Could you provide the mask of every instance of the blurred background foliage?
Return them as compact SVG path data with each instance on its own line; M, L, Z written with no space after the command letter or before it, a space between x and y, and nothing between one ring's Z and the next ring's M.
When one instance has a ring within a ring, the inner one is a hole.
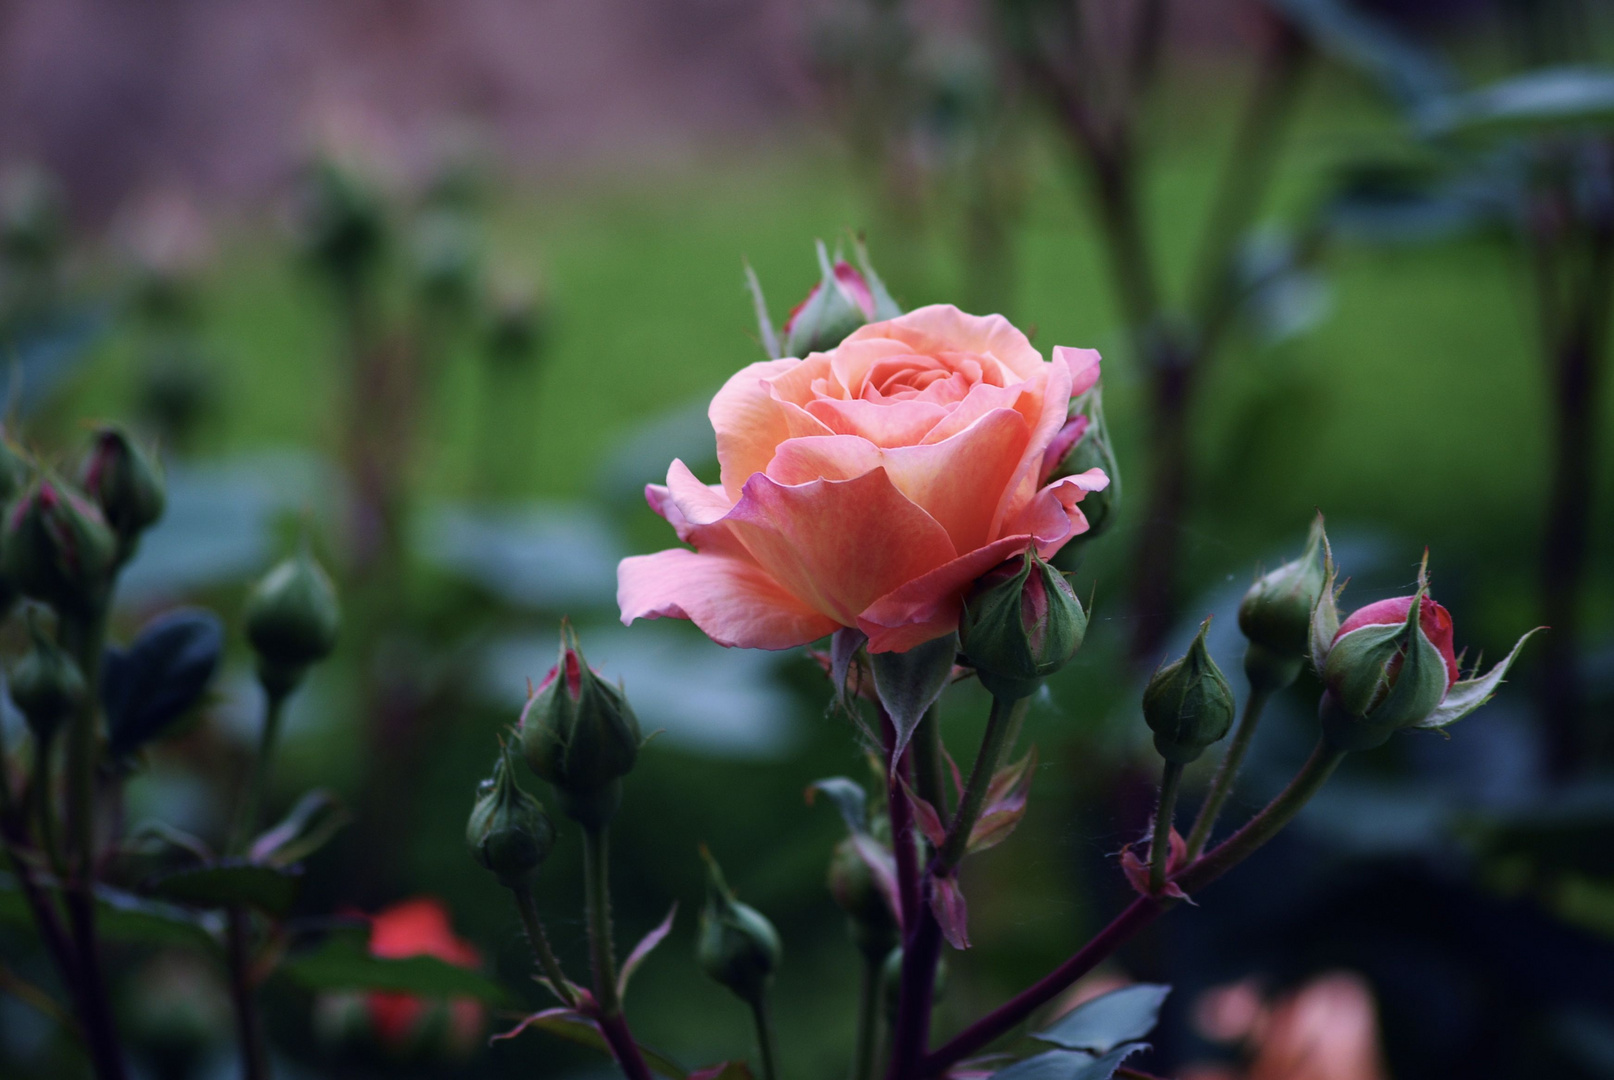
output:
M1095 615L1086 647L1034 705L1026 733L1043 761L1024 828L968 870L974 950L954 957L938 1026L956 1025L1051 967L1125 898L1114 855L1145 827L1154 768L1135 706L1142 678L1214 611L1217 658L1238 670L1233 609L1256 569L1297 552L1313 509L1325 511L1352 605L1407 590L1423 547L1468 654L1494 656L1540 616L1539 563L1557 430L1530 246L1517 241L1517 174L1430 135L1405 95L1487 84L1548 62L1574 61L1585 78L1548 125L1509 133L1493 156L1573 139L1609 154L1608 9L1601 3L1316 4L1172 7L1154 87L1131 120L1146 169L1135 190L1163 284L1186 289L1270 20L1293 18L1310 56L1264 202L1228 253L1245 298L1201 384L1187 439L1192 473L1169 609L1140 611L1128 601L1149 491L1151 369L1114 294L1105 237L1058 121L1017 66L994 5L848 0L832 5L605 5L594 16L510 15L524 35L496 41L497 4L369 6L341 27L357 73L421 64L426 104L377 78L364 105L265 126L266 147L185 149L162 108L145 115L150 145L85 157L60 109L19 123L15 110L53 86L29 67L13 79L0 206L0 280L15 438L65 462L90 420L122 418L160 439L170 474L170 511L125 576L118 634L183 601L234 616L250 580L305 529L337 575L349 616L336 657L293 704L275 809L314 783L340 791L356 821L308 866L298 912L373 911L410 896L435 895L526 1010L541 1002L508 898L463 850L470 800L569 614L596 666L626 687L654 740L630 780L614 850L620 948L682 904L672 936L638 975L628 1006L640 1038L690 1064L745 1055L750 1021L691 962L702 842L786 939L776 1012L789 1077L839 1074L850 1046L857 959L822 881L841 824L801 795L816 777L865 774L848 725L825 714L826 680L805 656L725 652L682 624L615 625L614 562L672 541L641 495L675 455L708 472L715 463L704 402L728 374L761 356L741 271L750 262L778 318L818 280L811 241L859 230L903 306L945 301L1010 315L1037 344L1098 347L1129 501L1078 575ZM1412 736L1359 758L1280 843L1131 950L1109 974L1176 984L1150 1071L1227 1058L1190 1015L1203 990L1250 977L1272 994L1339 967L1362 974L1376 997L1390 1077L1614 1077L1614 645L1614 492L1606 385L1591 381L1586 570L1575 582L1575 716L1550 703L1539 656L1446 746ZM604 1070L602 1060L539 1032L456 1056L365 1045L304 987L276 980L266 990L271 1041L283 1075L570 1075ZM227 1077L234 1067L216 970L180 950L125 943L115 950L120 1008L146 1076ZM152 749L129 787L130 817L216 833L255 731L258 703L235 632L214 701L184 734ZM599 46L634 85L593 106L562 94L546 129L539 90L472 93L422 44L442 30L485 70L508 71L616 30L642 44L627 60ZM75 1055L48 1020L0 986L0 1074L66 1076ZM1276 789L1309 745L1304 686L1273 708L1239 806ZM577 837L564 829L538 895L563 960L584 965ZM8 7L7 47L35 57L96 5ZM181 58L233 42L248 29L176 3L162 16ZM986 701L969 690L945 702L945 732L958 754L976 738ZM321 35L334 17L291 6L263 49ZM50 982L23 930L0 930L6 969ZM1127 25L1154 2L1094 1L1100 25ZM132 30L118 23L79 44L82 66ZM1134 654L1139 614L1166 624L1165 645ZM1593 166L1575 198L1609 200L1607 166ZM103 171L132 159L153 182L114 184ZM729 65L692 91L688 72L699 59ZM1551 730L1576 729L1573 759L1555 758ZM136 88L151 71L130 58L119 68ZM763 78L749 49L789 65ZM83 85L110 94L106 78L80 66Z

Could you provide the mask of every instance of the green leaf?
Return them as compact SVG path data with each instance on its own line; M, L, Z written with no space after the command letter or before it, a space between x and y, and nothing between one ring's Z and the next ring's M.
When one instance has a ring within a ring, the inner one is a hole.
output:
M222 921L216 915L196 912L106 886L96 888L97 912L97 932L103 939L127 943L212 948L217 946L222 929ZM12 874L0 873L0 922L33 928L32 916ZM51 896L56 892L52 886L44 890Z
M992 1080L1109 1080L1127 1057L1146 1048L1147 1043L1133 1042L1115 1048L1100 1056L1077 1050L1058 1049L1021 1060L993 1074Z
M333 935L319 948L307 954L290 958L279 967L278 973L312 991L390 991L432 998L473 998L495 1006L509 1006L510 996L502 986L477 971L456 966L438 958L424 955L401 958L382 958L371 955L364 944L352 935Z
M1325 575L1324 586L1311 615L1310 650L1314 672L1321 676L1325 668L1327 657L1340 625L1337 599L1344 586L1336 587L1337 570L1332 558L1331 547L1325 535L1323 539Z
M1419 112L1418 120L1422 130L1431 135L1467 134L1496 136L1534 133L1568 128L1602 130L1614 127L1614 68L1585 66L1548 68L1509 78L1469 92L1444 96L1432 101Z
M1064 1048L1102 1054L1142 1039L1152 1031L1158 1022L1159 1011L1171 988L1161 984L1137 984L1113 991L1079 1005L1042 1031L1033 1033L1032 1037Z
M1457 682L1450 689L1441 703L1428 717L1411 726L1424 729L1442 729L1471 713L1491 699L1527 640L1545 628L1541 627L1530 631L1521 637L1506 657L1483 676Z
M158 877L148 886L148 890L169 901L202 908L222 908L239 905L254 908L272 916L283 915L295 901L301 877L301 868L269 866L238 859L226 859L196 867L183 869Z
M894 766L927 710L938 699L950 680L958 649L957 634L949 634L902 652L871 653L870 660L877 693L898 734L890 765Z
M1365 14L1346 0L1268 0L1271 6L1299 27L1319 50L1371 77L1403 105L1416 107L1448 91L1454 83L1451 74L1438 58L1387 23Z
M857 834L867 832L867 794L863 787L847 777L837 776L818 780L809 785L806 791L807 805L812 805L818 793L822 793L834 803L850 833Z
M253 841L250 851L250 861L276 867L284 867L308 857L325 845L351 820L351 816L337 796L327 791L317 790L305 794L283 820L260 835Z

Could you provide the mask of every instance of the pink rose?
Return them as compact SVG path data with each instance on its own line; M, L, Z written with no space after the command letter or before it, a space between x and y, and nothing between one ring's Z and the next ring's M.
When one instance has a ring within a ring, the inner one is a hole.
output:
M710 404L723 482L708 487L675 459L665 485L649 485L646 499L696 550L676 549L625 559L619 567L618 599L624 624L639 618L688 618L721 645L778 649L798 646L847 626L863 630L873 651L903 651L956 629L963 595L975 579L1033 544L1045 559L1089 526L1077 503L1110 482L1099 468L1046 483L1044 460L1048 447L1065 426L1070 399L1097 383L1100 360L1097 351L1057 347L1049 364L1003 316L977 317L937 304L858 329L832 351L752 364L732 377Z
M1419 629L1440 654L1447 672L1447 689L1459 680L1459 665L1455 654L1453 621L1448 610L1425 595L1419 611ZM1338 629L1333 640L1336 644L1349 634L1368 626L1399 625L1405 623L1414 600L1412 595L1378 601L1360 608L1347 617ZM1392 686L1402 665L1402 657L1397 657L1389 666L1387 680Z

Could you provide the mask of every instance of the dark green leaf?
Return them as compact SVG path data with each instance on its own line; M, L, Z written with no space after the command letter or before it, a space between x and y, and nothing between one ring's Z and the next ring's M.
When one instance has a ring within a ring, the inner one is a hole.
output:
M816 793L822 793L832 801L842 817L849 831L855 834L867 832L867 794L862 786L848 778L838 776L821 779L810 784L806 793L808 804L813 803Z
M871 653L870 659L876 690L882 705L896 728L897 737L893 765L926 712L938 699L950 680L958 649L957 634L949 634L902 652Z
M1151 1032L1157 1024L1160 1009L1170 990L1170 986L1154 984L1138 984L1113 991L1079 1005L1042 1031L1033 1033L1034 1038L1068 1049L1107 1053L1124 1044L1141 1040Z
M1569 128L1604 130L1614 125L1614 68L1592 67L1562 67L1525 73L1466 93L1448 95L1429 102L1418 114L1420 128L1434 135L1463 134L1508 135Z
M103 662L101 695L107 718L110 752L116 757L128 756L152 739L159 737L200 699L212 677L223 648L223 631L218 617L200 609L183 609L163 614L146 625L128 649L107 648Z
M251 861L281 867L300 861L324 846L335 834L351 820L351 815L333 793L317 789L305 794L283 820L256 838L250 850Z
M290 958L277 971L298 984L315 991L391 991L433 998L470 997L495 1006L509 1005L510 997L503 987L476 971L456 966L435 957L382 958L371 955L363 944L350 935L336 935L312 952Z
M127 943L211 948L216 945L221 928L219 919L209 913L194 912L174 905L140 897L105 885L96 889L98 934L105 939ZM12 874L0 874L0 922L33 928L32 916Z
M1144 1043L1128 1043L1099 1056L1076 1050L1054 1050L1028 1058L1010 1065L994 1074L992 1080L1109 1080L1127 1057L1146 1048Z
M570 1009L553 1008L528 1016L516 1028L494 1038L499 1039L511 1038L528 1029L537 1029L610 1056L611 1052L609 1046L593 1021ZM686 1080L689 1074L686 1070L666 1056L647 1048L641 1043L639 1048L651 1068L658 1074L673 1080ZM749 1080L749 1073L736 1074L726 1068L721 1074L723 1080Z
M238 905L251 907L270 915L283 915L295 900L301 876L300 868L268 866L237 859L228 859L163 875L150 883L149 890L167 900L186 905L205 908L222 908Z

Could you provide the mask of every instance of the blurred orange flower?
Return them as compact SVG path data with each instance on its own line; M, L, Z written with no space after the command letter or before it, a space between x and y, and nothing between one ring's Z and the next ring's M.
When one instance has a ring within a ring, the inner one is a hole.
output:
M1387 1080L1381 1054L1376 1010L1371 990L1363 978L1343 971L1318 977L1291 994L1272 1003L1264 999L1249 980L1207 992L1195 1006L1195 1023L1203 1035L1216 1042L1241 1043L1250 1062L1243 1070L1215 1067L1186 1071L1181 1080Z

